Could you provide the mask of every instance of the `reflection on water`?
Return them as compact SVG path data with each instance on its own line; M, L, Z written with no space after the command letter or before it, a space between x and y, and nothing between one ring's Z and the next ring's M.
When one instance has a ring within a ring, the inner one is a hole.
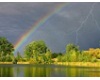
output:
M100 76L100 68L90 68L76 67L59 66L55 65L0 65L0 76L3 77L93 77L91 76L95 77Z

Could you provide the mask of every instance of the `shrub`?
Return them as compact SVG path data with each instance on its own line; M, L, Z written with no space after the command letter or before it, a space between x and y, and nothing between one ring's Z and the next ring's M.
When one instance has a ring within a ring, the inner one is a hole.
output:
M92 57L91 62L97 62L97 61L96 57Z
M12 64L17 64L17 60L18 61L15 57L12 62L14 63Z

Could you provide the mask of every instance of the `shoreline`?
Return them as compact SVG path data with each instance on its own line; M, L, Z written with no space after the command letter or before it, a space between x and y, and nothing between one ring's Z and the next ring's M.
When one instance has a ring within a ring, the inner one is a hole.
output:
M68 66L74 67L72 66L77 67L100 67L100 62L57 62L53 64L57 65L61 65Z
M67 66L71 66L74 67L72 66L79 67L100 67L100 62L93 62L95 63L91 62L55 62L50 64L59 65ZM2 64L10 64L10 65L14 63L11 62L0 62L0 66ZM17 62L17 64L30 64L32 63L26 62ZM33 62L32 64L34 64Z
M0 62L0 64L13 64L13 62ZM28 62L17 62L17 64L31 64Z

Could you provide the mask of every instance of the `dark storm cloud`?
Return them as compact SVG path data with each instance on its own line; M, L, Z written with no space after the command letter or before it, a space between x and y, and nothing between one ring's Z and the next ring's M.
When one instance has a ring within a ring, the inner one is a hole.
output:
M58 4L60 3L51 3L53 4L49 3L0 3L0 36L4 36L8 38L10 37L10 39L14 44L16 40L17 41L19 37L20 36L26 32L39 18L45 15L50 11ZM16 36L16 38L13 38L13 36Z
M31 41L35 40L39 40L41 39L45 41L50 49L52 49L53 52L61 52L65 51L65 48L66 44L71 43L75 43L76 41L76 33L75 31L79 28L82 23L86 18L90 11L93 4L94 3L67 3L66 6L57 13L53 15L42 25L37 29L36 30L28 40L27 38L27 42L21 47L19 51L23 49L23 47ZM0 36L4 36L8 38L12 43L15 43L19 38L22 35L30 28L32 27L32 26L38 19L52 11L59 3L0 3ZM90 47L98 47L99 45L100 36L99 38L100 31L95 22L96 21L100 26L100 17L99 19L100 13L100 3L96 3L96 4L93 9L93 12L92 12L94 16L95 20L93 19L92 15L90 15L86 21L82 26L78 32L78 45L79 45L81 49L87 49Z
M62 10L58 13L54 15L43 25L42 26L44 27L39 28L35 34L37 36L33 38L33 40L36 39L44 39L45 36L45 41L50 45L48 46L53 46L50 48L54 51L58 51L59 52L64 50L62 49L65 49L66 44L71 43L75 43L76 41L76 33L75 31L79 28L82 23L86 18L89 13L89 11L90 11L93 4L94 3L71 3ZM94 22L91 15L90 15L88 19L86 21L82 26L82 27L78 32L78 45L79 45L81 49L87 49L91 47L98 47L100 38L99 39L100 29L99 31L95 22ZM96 12L97 6L100 3L97 3L93 9L93 12L92 12L94 16L97 17ZM96 19L98 22L99 23L98 19L96 18ZM98 17L99 15L98 9L98 11ZM41 36L41 37L39 36L40 34ZM98 6L99 8L100 6Z

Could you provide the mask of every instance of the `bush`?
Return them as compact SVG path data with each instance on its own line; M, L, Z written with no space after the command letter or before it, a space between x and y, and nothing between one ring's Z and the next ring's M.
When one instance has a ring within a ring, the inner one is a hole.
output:
M17 60L18 61L15 57L13 61L12 60L13 64L17 64Z
M62 56L58 56L57 59L58 62L61 62L62 60Z
M28 59L24 58L22 58L23 63L24 62L28 61Z
M96 57L92 57L91 62L97 62L97 61Z
M32 58L30 58L29 63L31 64L35 63L34 64L40 63L39 62Z
M10 62L12 61L12 59L10 55L6 55L5 60L5 61Z
M66 62L67 60L67 56L65 55L63 55L61 60L62 62Z
M0 58L0 61L3 62L5 61L5 56L4 56Z
M51 53L51 58L55 58L59 55L57 53L53 53L52 55Z

